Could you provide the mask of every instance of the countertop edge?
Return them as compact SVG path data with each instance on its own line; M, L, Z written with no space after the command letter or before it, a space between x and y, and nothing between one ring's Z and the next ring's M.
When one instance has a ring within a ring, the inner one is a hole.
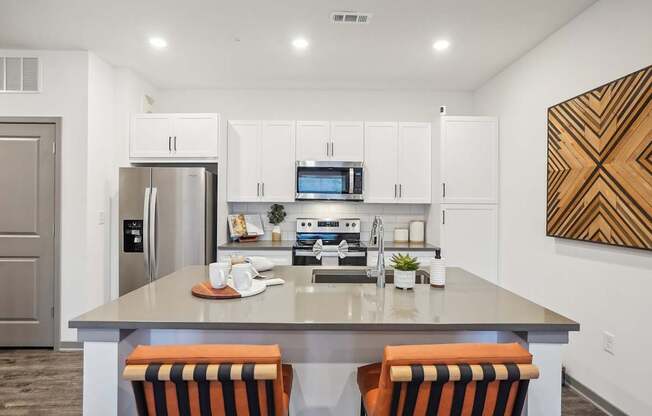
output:
M69 321L69 328L80 329L186 329L213 330L271 330L278 331L282 330L293 331L367 331L371 332L388 331L408 331L412 332L431 331L495 331L526 332L534 331L549 332L576 332L580 330L580 323L550 324L429 324L407 324L403 323L389 324L353 324L331 323L274 323L262 322L258 323L230 322L199 323L195 322L141 322L135 321L127 322L87 321Z

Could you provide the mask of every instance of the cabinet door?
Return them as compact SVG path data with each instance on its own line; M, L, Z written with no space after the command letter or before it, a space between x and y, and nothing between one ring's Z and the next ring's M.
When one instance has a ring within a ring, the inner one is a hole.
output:
M176 114L173 119L173 153L174 157L206 159L217 159L218 153L218 118L217 114Z
M490 117L443 117L441 131L441 163L442 203L497 203L498 177L498 123L496 118Z
M259 196L260 160L260 145L261 125L261 121L229 121L227 141L228 150L227 173L227 200L230 202L246 202L257 201Z
M296 121L296 160L329 160L330 150L330 123L327 121Z
M497 205L449 204L442 207L441 239L442 255L445 259L446 265L453 267L460 267L493 283L498 284L498 242Z
M168 158L172 156L171 150L172 142L172 132L171 119L168 114L138 114L132 117L130 141L130 158Z
M412 203L431 204L431 130L430 123L399 123L398 159L399 197L398 202L403 203Z
M365 127L364 166L364 201L371 203L393 203L397 201L398 193L398 123L390 122L366 122Z
M330 151L332 160L341 161L350 161L361 162L364 158L364 123L353 121L351 122L332 122L330 127L331 147Z
M295 123L291 121L263 121L260 149L261 183L261 200L273 202L294 202L295 196Z

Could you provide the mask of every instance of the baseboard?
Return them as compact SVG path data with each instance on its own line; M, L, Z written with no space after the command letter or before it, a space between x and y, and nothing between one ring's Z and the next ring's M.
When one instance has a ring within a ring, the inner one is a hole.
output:
M83 349L83 344L82 342L70 341L61 341L58 346L58 350L79 350Z
M602 410L612 416L628 416L626 413L617 407L583 384L566 373L566 384L570 387L589 400Z

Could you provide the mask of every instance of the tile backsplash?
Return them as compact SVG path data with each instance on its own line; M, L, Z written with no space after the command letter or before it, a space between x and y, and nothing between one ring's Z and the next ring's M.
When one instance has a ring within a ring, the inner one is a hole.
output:
M282 204L287 214L285 221L280 225L284 240L295 240L296 218L314 217L319 218L361 218L361 238L368 241L374 216L381 215L383 219L385 231L385 240L393 240L393 232L395 228L408 228L409 221L418 220L426 221L428 205L416 204L377 204L346 202L308 201L298 201L300 202L286 203ZM272 203L229 203L229 213L260 214L264 223L265 233L262 239L271 239L271 231L273 226L267 221L267 212Z

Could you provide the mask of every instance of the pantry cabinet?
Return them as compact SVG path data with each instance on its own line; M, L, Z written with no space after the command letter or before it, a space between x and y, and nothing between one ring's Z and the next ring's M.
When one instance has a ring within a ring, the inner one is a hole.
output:
M376 203L412 203L427 204L431 203L431 130L430 123L401 122L366 122L365 127L365 136L364 157L365 165L364 196L365 202Z
M335 161L363 161L364 153L364 122L352 121L296 121L296 160Z
M228 121L227 150L228 157L227 168L227 201L232 202L289 202L294 201L295 189L294 180L295 158L295 125L293 121L251 121Z
M131 120L129 153L130 161L135 162L212 162L217 161L218 155L219 127L219 114L184 114L154 113L152 114L135 114Z

